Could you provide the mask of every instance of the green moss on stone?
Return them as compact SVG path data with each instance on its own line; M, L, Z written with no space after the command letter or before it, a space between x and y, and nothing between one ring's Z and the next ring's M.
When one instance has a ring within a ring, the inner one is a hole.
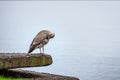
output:
M27 67L32 66L30 67L37 66L44 66L52 64L52 57L50 55L36 54L35 55L25 56L21 56L20 57L18 56L13 57L15 56L12 57L8 57L2 58L1 56L0 61L0 69L5 69L5 68L7 69L14 68ZM9 53L8 55L10 55Z

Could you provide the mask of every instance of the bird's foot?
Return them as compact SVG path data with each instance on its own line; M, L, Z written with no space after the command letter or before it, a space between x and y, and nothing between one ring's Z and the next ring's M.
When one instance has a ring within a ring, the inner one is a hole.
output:
M24 56L29 57L31 55L28 53Z

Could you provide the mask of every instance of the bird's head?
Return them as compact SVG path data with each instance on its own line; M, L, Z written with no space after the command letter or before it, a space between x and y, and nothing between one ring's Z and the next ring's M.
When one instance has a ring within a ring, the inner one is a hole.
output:
M55 34L55 33L50 32L48 36L49 40L51 38L54 38Z

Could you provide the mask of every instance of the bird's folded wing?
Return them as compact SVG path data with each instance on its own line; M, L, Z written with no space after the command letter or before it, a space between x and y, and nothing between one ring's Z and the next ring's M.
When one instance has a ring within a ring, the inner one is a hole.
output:
M32 45L36 45L40 44L43 40L47 38L47 34L42 33L38 33L34 39L33 40L31 44Z

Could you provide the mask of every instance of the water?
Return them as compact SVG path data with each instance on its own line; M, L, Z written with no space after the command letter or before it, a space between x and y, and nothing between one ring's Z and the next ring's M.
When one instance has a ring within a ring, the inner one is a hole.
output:
M69 54L71 55L60 55L56 57L53 57L53 61L54 61L52 65L45 67L27 68L27 70L30 70L40 72L45 72L49 73L58 74L69 76L72 76L80 78L82 80L102 80L100 79L105 80L119 80L120 78L119 73L120 75L120 65L119 60L120 62L120 57L102 57L86 56L80 56L79 54L77 55L71 54L73 55Z

